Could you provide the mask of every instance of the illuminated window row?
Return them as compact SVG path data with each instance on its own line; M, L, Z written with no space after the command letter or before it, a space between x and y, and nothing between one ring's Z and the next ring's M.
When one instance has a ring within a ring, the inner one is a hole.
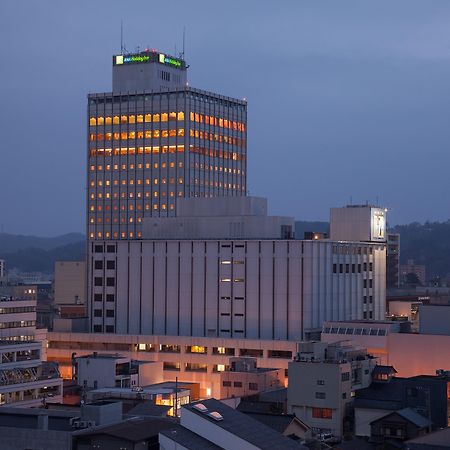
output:
M241 175L241 169L222 167L224 166L214 166L206 164L195 162L196 163L191 162L190 167L190 168L194 168L201 171L210 172L223 172L233 174ZM244 171L242 171L242 175L244 175Z
M112 233L108 231L103 234L102 232L98 232L97 234L97 238L103 238L110 239L112 236L115 240L119 238L119 232L114 232ZM120 237L124 239L128 236L129 238L133 238L135 233L131 231L127 234L126 232L122 232L120 233ZM94 239L96 235L94 232L90 232L89 237L92 239ZM139 230L136 234L136 235L140 239L142 234Z
M224 142L233 145L241 147L245 147L246 139L236 138L231 136L223 135L216 133L211 133L205 132L198 130L193 130L191 129L189 133L190 137L194 137L199 139L212 141L217 142Z
M245 132L246 128L244 123L230 120L202 114L198 113L190 112L190 120L193 122L204 123L208 125L217 126L223 128L231 129L236 131Z
M120 124L124 124L131 123L129 124L139 123L166 122L169 120L177 120L181 121L184 120L184 111L174 112L156 114L120 115L102 117L104 116L94 117L90 117L89 124L90 122L90 126L103 125Z
M160 146L132 147L110 148L92 148L90 151L90 156L117 156L124 155L147 154L156 154L163 153L161 154L169 153L184 152L184 145L171 146Z
M115 170L127 170L127 165L123 164L119 165L119 164L108 164L104 166L106 171ZM145 166L145 169L151 169L152 165L150 163L142 164L143 163L133 164L133 163L128 165L129 170L139 169L143 169ZM161 164L157 163L153 163L153 168L158 170L158 167L164 168L168 167L166 162L162 162ZM184 164L181 161L177 163L179 168L183 168ZM175 162L170 162L169 165L170 169L175 167ZM90 169L91 171L95 171L95 166L91 164ZM103 166L99 166L98 170L103 170ZM101 181L98 182L101 183ZM101 186L101 184L98 185Z
M151 197L158 198L159 196L163 197L175 197L176 193L175 191L168 191L170 192L162 191L160 194L159 191L153 191L153 196L151 192L147 192L144 197L139 191L135 196L131 191L127 196L127 192L122 192L120 198L125 199L135 199L137 200L145 198L147 199ZM113 204L113 205L106 203L103 210L109 211L111 210L115 211L119 211L119 204ZM129 206L129 210L141 210L142 208L141 204L137 203L136 208L132 202ZM108 200L111 199L111 196L98 195L99 200L104 198ZM127 210L126 204L121 203L120 210L125 211ZM113 199L118 199L119 197L117 193L112 196ZM91 193L90 199L95 201L95 195ZM179 197L183 196L183 191L178 191L178 195ZM95 211L95 207L91 205L90 211ZM97 209L102 211L102 208Z
M246 160L246 156L235 152L230 152L225 150L209 149L201 147L190 146L189 152L193 153L211 157L227 159L242 162Z
M97 205L97 208L95 208L95 205L91 204L89 208L91 212L100 211L111 211L111 206L106 204L105 208L103 205ZM137 210L142 210L142 206L140 204L135 207L133 206L135 205L129 205L129 210L134 211L135 209ZM148 203L144 203L144 209L146 210L150 210L152 206ZM115 211L119 211L118 205L114 205L112 209ZM161 204L161 209L166 210L167 208L165 203ZM125 205L122 205L121 208L122 212L127 210ZM159 204L155 203L153 205L153 209L158 209L158 205ZM174 205L173 204L169 204L169 209L174 209Z
M176 137L184 137L184 128L177 128L179 129L162 130L156 129L158 130L133 131L127 132L120 132L97 133L91 133L89 138L91 142L96 141L101 141L105 140L109 141L114 140L141 139L161 138Z
M131 185L141 185L145 184L148 185L152 183L150 178L145 179L139 179L135 180L133 179L125 180L127 179L117 180L99 180L97 183L98 187L102 187L104 186L108 187L113 186L117 186L121 185L124 186L128 184ZM161 177L161 184L175 184L175 177L169 177L168 179L165 177ZM179 184L183 184L183 178L179 176L177 180ZM95 183L93 180L89 183L91 187L95 187ZM154 184L158 184L158 178L154 178Z
M118 192L115 192L112 194L109 192L104 193L100 192L96 195L93 193L90 194L90 199L94 200L97 196L98 199L106 199L106 200L123 198L122 199L128 198L132 199L134 198L138 199L151 197L151 193L146 191L145 196L140 192L135 193L133 192L125 192L121 191L120 197ZM158 197L160 191L154 191L153 197ZM170 191L169 196L174 198L175 193L172 191ZM166 197L166 191L162 191L161 196ZM175 184L171 180L171 184ZM181 182L179 185L183 184ZM166 184L166 182L163 183Z
M241 190L241 184L223 183L220 181L216 181L200 180L197 178L194 179L191 179L191 184L196 184L196 185L213 187L220 188L230 189L237 190Z

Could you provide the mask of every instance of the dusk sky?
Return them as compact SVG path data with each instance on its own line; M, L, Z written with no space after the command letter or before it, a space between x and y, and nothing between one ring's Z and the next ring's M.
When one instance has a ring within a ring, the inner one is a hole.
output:
M0 222L3 232L52 236L74 231L85 232L86 97L89 92L111 92L112 55L120 52L120 24L123 19L125 46L130 52L147 47L173 54L180 51L184 25L186 29L186 56L190 86L248 100L248 184L251 195L269 197L269 213L294 216L299 220L328 220L329 207L355 203L378 203L389 208L389 224L450 220L449 202L450 180L450 4L449 0L305 1L163 1L38 1L0 0L0 88L1 158L0 173L2 200Z

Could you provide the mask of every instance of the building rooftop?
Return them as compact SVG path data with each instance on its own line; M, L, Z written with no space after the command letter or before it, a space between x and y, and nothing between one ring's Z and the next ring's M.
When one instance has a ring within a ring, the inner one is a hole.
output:
M424 447L415 446L411 446L411 449L416 449L422 448L431 449L435 447L440 446L436 450L450 449L450 427L424 435L407 441L406 440L406 444L422 444Z
M160 431L174 427L174 423L172 420L164 418L132 418L122 422L110 425L94 428L96 429L83 430L75 432L73 436L83 436L106 435L133 442L137 442L142 441L154 436L158 435Z
M191 450L196 450L200 449L205 450L223 450L222 448L216 445L184 427L179 425L174 428L166 430L162 430L160 434L165 436L179 444L180 444L185 448Z
M247 105L247 101L245 100L235 98L222 95L208 91L203 90L189 86L183 86L178 88L174 88L170 90L162 92L158 90L159 91L144 92L147 94L161 94L166 95L172 93L182 92L186 92L200 95L217 99L225 100L245 106ZM89 93L88 96L89 99L103 99L106 97L114 97L114 101L120 102L124 94L108 92L104 93ZM125 94L129 97L137 96L141 96L142 92L138 93L133 93Z
M192 404L182 406L195 414L200 416L204 419L250 443L261 449L274 450L283 450L304 448L299 446L299 444L293 441L254 419L234 409L215 399L209 399L201 402L191 403ZM223 420L217 421L210 417L206 414L199 411L194 407L197 403L201 403L207 408L209 412L217 412L222 416Z

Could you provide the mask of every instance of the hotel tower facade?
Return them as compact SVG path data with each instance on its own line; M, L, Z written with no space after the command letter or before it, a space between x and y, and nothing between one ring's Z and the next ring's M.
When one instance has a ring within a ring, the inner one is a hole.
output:
M97 93L88 95L87 204L87 235L90 240L119 240L140 239L142 235L142 220L146 217L172 217L176 215L176 198L196 197L244 196L246 192L247 152L247 105L244 101L189 87L187 83L187 65L185 61L154 51L148 50L135 54L113 56L113 91L108 93Z

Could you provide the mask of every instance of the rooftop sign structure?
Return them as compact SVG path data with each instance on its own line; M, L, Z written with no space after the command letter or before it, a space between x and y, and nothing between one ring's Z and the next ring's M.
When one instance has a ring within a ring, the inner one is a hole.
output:
M136 64L147 63L152 63L156 62L165 65L181 69L185 69L186 67L185 61L156 51L157 50L146 50L141 53L113 55L113 66Z

